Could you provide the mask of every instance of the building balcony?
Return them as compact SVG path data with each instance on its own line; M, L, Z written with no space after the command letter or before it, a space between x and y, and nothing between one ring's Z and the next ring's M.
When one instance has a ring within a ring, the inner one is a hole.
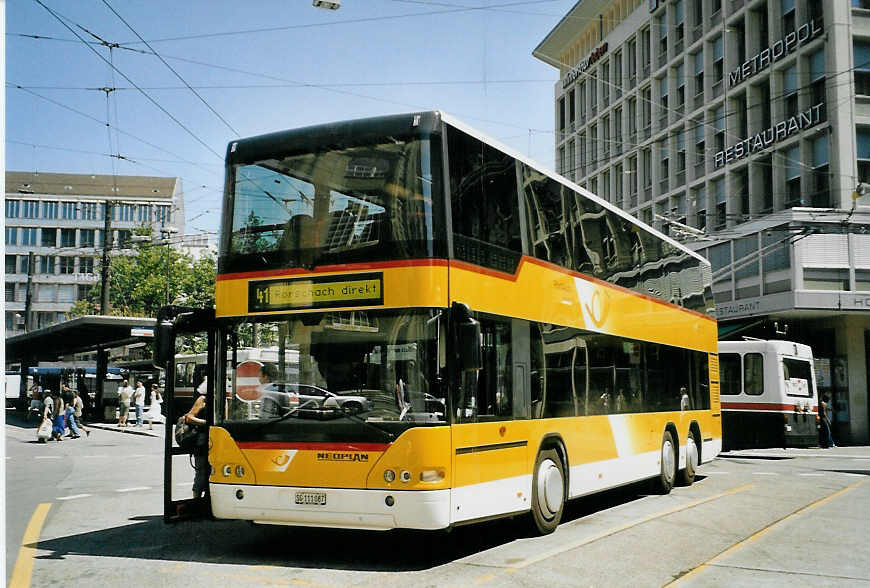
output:
M670 179L666 178L659 181L659 194L664 194L668 192L669 190L669 180Z
M658 127L657 127L659 131L663 130L667 128L668 124L669 117L667 113L666 113L660 117L658 121Z
M642 69L642 78L640 79L646 79L649 77L651 70L650 64L648 63L644 63Z
M657 63L657 67L661 68L662 67L667 63L668 57L667 53L663 52L658 55Z
M633 74L631 74L628 79L628 87L629 89L633 89L636 85L636 76Z
M641 135L643 140L648 140L651 136L651 125L647 124L641 131Z
M722 94L723 86L723 82L724 81L720 80L713 84L711 89L712 91L712 95L716 97L720 96Z

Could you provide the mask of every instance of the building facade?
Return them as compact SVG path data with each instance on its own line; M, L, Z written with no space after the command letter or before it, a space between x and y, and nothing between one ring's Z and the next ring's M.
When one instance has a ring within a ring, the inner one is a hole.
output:
M180 178L25 172L8 171L6 175L5 219L5 312L7 337L24 332L28 282L31 281L31 329L42 328L66 319L66 314L74 302L85 297L92 286L100 281L105 228L105 213L107 202L111 203L111 235L108 242L110 255L124 254L134 228L151 224L156 239L171 226L178 234L184 235L184 203ZM31 268L29 253L34 253Z
M870 3L866 0L821 1L807 0L580 0L535 49L534 56L560 70L555 92L556 168L563 175L665 232L684 240L711 261L721 338L752 336L796 340L813 346L820 389L834 396L835 431L845 443L870 442L868 371L870 364L870 185L870 95Z

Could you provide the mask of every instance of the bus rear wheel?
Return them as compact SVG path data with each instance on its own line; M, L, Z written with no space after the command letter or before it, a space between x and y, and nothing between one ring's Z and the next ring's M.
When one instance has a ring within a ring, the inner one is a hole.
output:
M699 463L699 453L697 444L694 433L690 432L686 440L686 467L680 473L680 483L684 486L691 486L695 480L697 468Z
M558 453L553 449L547 449L539 452L535 465L532 486L532 495L531 516L534 528L541 535L552 533L558 526L564 510L566 490L564 466Z
M659 476L655 480L655 488L658 493L663 494L669 494L675 483L677 471L677 462L674 439L670 431L665 431L663 435L660 454L661 470Z

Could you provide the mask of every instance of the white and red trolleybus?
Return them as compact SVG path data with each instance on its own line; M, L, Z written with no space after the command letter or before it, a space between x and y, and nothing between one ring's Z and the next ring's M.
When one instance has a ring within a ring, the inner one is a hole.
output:
M726 449L777 447L806 447L818 444L818 401L811 348L807 345L786 341L753 340L719 341L720 388L723 423L723 445Z

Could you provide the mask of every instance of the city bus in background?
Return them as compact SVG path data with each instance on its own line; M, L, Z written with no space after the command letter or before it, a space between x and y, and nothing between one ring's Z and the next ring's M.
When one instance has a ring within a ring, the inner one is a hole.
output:
M748 339L739 341L720 341L718 345L723 436L724 449L786 447L809 447L818 445L818 399L812 349L807 345L786 341Z
M652 480L665 493L677 482L692 483L698 464L714 459L721 447L716 336L709 264L702 258L600 198L438 111L328 124L235 141L229 144L216 290L212 374L230 387L209 392L209 502L214 517L263 523L367 529L441 529L496 517L526 515L539 533L553 532L569 499L637 481ZM295 355L264 379L264 363L242 360L242 349L251 346ZM173 334L170 321L158 327L159 350Z

